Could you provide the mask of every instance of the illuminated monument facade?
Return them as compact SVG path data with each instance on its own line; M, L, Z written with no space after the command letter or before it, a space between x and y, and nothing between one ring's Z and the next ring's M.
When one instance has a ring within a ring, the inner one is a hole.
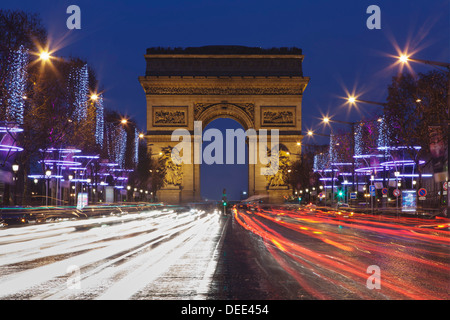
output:
M201 200L200 191L200 164L194 164L194 158L190 164L175 165L166 154L179 142L170 140L173 131L180 128L187 129L194 143L194 121L201 121L203 129L212 121L218 118L232 118L243 126L244 130L279 129L279 150L288 154L291 161L299 160L300 148L298 144L302 140L301 123L302 97L310 78L303 76L302 66L303 58L301 48L279 48L267 49L239 46L207 46L199 47L164 49L166 48L148 48L145 56L146 62L146 73L139 80L146 94L147 110L147 130L146 139L153 158L165 167L166 172L164 186L158 193L158 200L173 203L196 201ZM262 163L248 164L249 196L257 195L266 196L270 202L281 202L283 195L293 194L284 176L274 179L260 174Z

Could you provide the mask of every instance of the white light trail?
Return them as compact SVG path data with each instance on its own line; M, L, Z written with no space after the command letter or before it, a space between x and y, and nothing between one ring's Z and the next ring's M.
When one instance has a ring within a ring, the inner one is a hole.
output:
M128 214L120 216L113 216L84 220L66 221L33 226L0 230L0 298L10 298L25 297L29 299L130 299L146 286L152 284L158 277L166 272L188 252L200 245L212 255L222 228L217 214L193 211L181 213L155 210L136 214ZM66 282L69 277L68 270L74 266L80 270L80 289L70 288ZM215 265L205 259L202 270L192 270L200 274L195 278L199 281L211 278L203 275L208 266Z

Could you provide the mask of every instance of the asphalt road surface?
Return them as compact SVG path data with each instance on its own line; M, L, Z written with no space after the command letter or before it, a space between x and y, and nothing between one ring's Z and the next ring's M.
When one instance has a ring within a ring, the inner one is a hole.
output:
M378 300L390 299L448 300L450 290L450 224L448 219L427 220L414 217L394 217L353 214L335 211L326 212L314 208L280 207L257 207L236 209L223 250L223 256L219 262L215 281L216 287L212 298L231 299L308 299L335 300L339 299Z
M412 217L395 217L341 214L335 211L326 212L314 208L249 206L235 210L226 218L218 212L155 210L132 214L114 215L82 220L70 220L0 229L0 299L101 300L321 300L449 299L450 277L450 221L445 219L429 220Z
M98 299L102 300L155 299L201 299L208 290L210 279L215 269L215 250L223 228L223 218L218 212L155 210L141 213L109 216L85 220L72 220L0 230L0 299L46 299L55 300Z

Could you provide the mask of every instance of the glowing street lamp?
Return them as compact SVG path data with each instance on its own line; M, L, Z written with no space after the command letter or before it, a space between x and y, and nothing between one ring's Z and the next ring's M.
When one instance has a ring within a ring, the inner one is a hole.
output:
M51 57L49 52L45 51L42 51L39 56L40 59L44 61L46 61L50 60L50 56Z
M329 139L330 135L329 135L317 133L313 132L315 131L309 130L308 130L307 134L309 137L313 137L315 135L319 136L328 137ZM327 123L329 122L329 120L325 121L326 120L322 120Z
M371 101L358 99L357 97L353 96L349 96L348 98L347 96L347 101L352 105L356 105L356 103L362 103L375 105L383 107L386 106L386 103L378 102Z
M327 124L331 123L332 122L353 126L357 123L359 122L349 122L338 120L331 120L331 118L327 116L326 116L322 118L322 121Z
M46 206L48 206L48 189L49 185L48 187L49 182L48 182L50 178L52 172L50 171L52 170L47 169L45 172L46 183L45 188L46 186L46 196L45 200L46 202Z
M405 55L401 55L399 58L400 62L404 63L408 62L409 58L409 57Z

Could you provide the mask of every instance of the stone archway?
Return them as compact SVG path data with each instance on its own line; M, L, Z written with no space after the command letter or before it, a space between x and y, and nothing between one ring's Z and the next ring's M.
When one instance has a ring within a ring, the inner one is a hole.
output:
M225 46L210 46L201 48L171 49L149 48L145 56L147 63L146 75L138 78L146 94L147 108L147 133L146 138L154 157L159 157L160 150L177 145L178 141L171 141L171 134L175 129L184 128L190 133L192 144L195 138L194 121L201 121L203 130L206 125L215 119L226 117L237 121L246 130L279 129L279 142L288 148L292 157L298 157L300 152L298 145L302 138L301 129L301 105L304 90L310 79L302 75L303 56L300 49L271 49ZM159 191L159 199L171 203L200 201L200 171L199 164L195 164L192 157L192 162L178 167L181 182L177 185L167 184ZM259 173L263 163L249 164L249 196L258 195L268 195L270 203L282 201L282 196L291 192L288 186L270 186L266 178Z
M212 121L216 119L225 117L230 118L236 121L243 126L244 130L247 130L251 128L255 128L254 113L255 106L251 103L237 103L221 102L219 103L196 103L194 106L194 117L195 121L201 121L203 125L203 129L207 125Z

